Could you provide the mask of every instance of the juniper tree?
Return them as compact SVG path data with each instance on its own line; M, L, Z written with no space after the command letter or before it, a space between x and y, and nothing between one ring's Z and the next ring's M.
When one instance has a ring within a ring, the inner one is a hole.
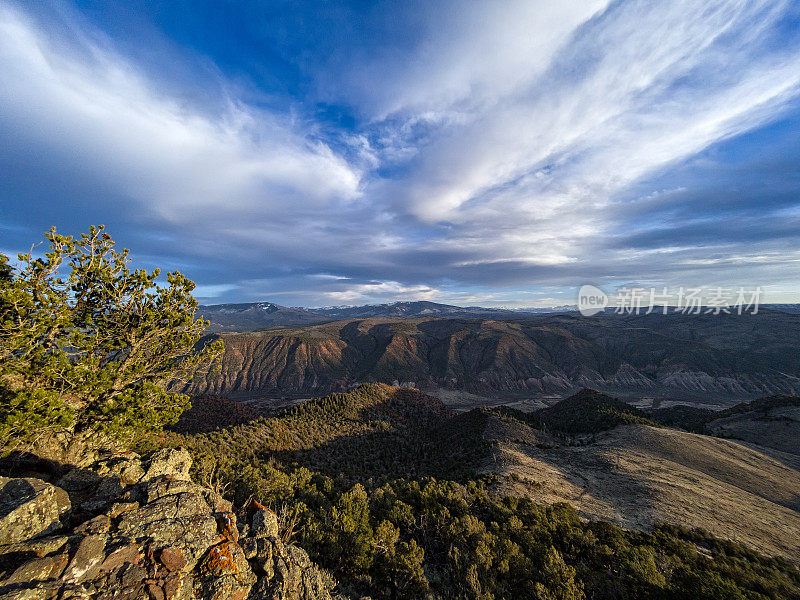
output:
M12 265L7 257L0 253L0 441L6 448L56 433L67 440L90 437L92 433L117 434L174 423L188 404L187 396L167 392L166 386L212 364L222 351L222 341L200 341L208 322L195 317L197 303L191 294L195 284L177 271L166 275L166 284L156 283L161 271L131 270L128 250L117 251L111 238L100 225L77 237L59 235L53 227L45 236L50 247L43 257L35 258L32 252L18 255L18 262Z

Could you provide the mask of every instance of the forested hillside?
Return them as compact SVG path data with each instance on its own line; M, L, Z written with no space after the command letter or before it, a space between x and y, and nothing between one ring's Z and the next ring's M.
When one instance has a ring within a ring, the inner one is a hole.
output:
M793 598L800 588L800 571L785 559L760 557L744 546L671 525L632 533L607 522L583 522L567 504L541 505L530 499L498 495L494 490L507 485L491 475L478 477L476 467L485 465L498 443L550 444L555 441L502 411L478 410L454 416L439 402L418 392L370 384L350 392L313 400L276 416L212 433L149 440L148 444L186 445L197 458L197 476L215 481L238 503L253 497L277 510L285 531L340 580L340 590L381 598L416 598L431 594L435 598ZM614 404L579 397L573 401L588 418Z

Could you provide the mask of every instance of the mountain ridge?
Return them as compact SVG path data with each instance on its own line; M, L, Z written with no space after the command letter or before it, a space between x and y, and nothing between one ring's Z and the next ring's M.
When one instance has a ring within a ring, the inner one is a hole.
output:
M332 306L314 308L302 307L288 307L269 302L237 303L198 306L198 313L210 322L209 333L254 331L274 327L293 327L323 323L337 320L361 318L411 318L422 317L518 319L543 314L576 311L577 307L571 306L515 309L472 306L464 307L426 301L400 301L396 302L370 305Z
M242 398L259 398L318 395L334 391L344 391L357 384L372 381L430 389L439 387L481 393L516 393L560 396L588 386L610 394L674 398L724 399L726 404L778 393L800 394L800 357L795 340L800 338L800 315L764 311L756 315L697 316L675 315L581 317L572 313L517 320L414 318L374 318L337 321L305 327L223 334L227 349L219 372L201 376L178 389L195 394L214 394Z

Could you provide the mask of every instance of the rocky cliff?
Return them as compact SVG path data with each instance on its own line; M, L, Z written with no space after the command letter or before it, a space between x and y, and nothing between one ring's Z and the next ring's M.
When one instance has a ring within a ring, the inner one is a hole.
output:
M182 389L189 392L237 397L278 397L284 395L316 395L345 389L358 382L411 383L417 387L448 387L483 393L503 391L557 394L588 386L612 393L674 397L706 396L732 399L800 392L800 356L795 345L800 333L800 316L766 311L757 315L673 315L581 317L577 315L562 315L525 321L437 319L369 319L337 322L298 329L224 335L226 350L221 370L198 378Z
M91 599L212 600L330 600L330 579L312 563L303 549L281 541L276 514L255 502L237 514L230 503L210 489L194 484L189 477L191 458L185 450L163 450L143 458L133 453L108 455L85 467L75 468L51 483L38 478L0 478L0 598L7 600Z

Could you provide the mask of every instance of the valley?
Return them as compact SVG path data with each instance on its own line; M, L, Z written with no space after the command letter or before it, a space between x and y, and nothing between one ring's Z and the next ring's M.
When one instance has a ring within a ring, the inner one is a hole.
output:
M256 457L266 450L290 468L303 467L351 482L371 481L374 488L396 478L419 479L430 477L461 481L476 477L485 479L495 494L527 499L544 506L565 502L574 507L583 519L609 521L625 529L647 531L665 523L739 542L763 554L784 557L800 565L800 456L768 447L769 438L758 438L759 443L715 437L665 426L633 407L593 390L584 390L545 409L527 413L504 407L485 407L457 413L437 399L414 390L367 384L351 392L308 401L271 417L195 437L180 438L201 453L211 452L234 473L246 467L231 456ZM798 398L784 397L770 401L773 406L791 406ZM251 492L241 486L236 493L244 497ZM743 410L744 404L730 411Z

